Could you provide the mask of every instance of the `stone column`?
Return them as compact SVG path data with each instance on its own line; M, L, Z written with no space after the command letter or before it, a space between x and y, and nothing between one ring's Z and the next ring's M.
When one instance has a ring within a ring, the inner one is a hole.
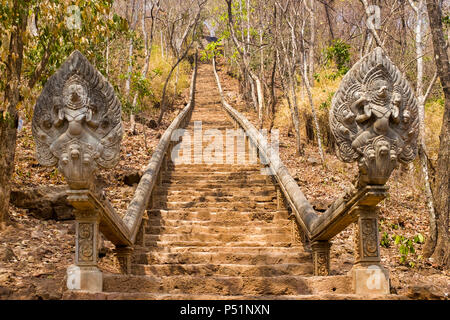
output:
M131 274L131 256L134 248L126 246L122 247L121 247L117 246L115 250L117 258L118 258L122 274Z
M389 282L389 272L381 264L378 225L378 211L377 207L371 206L359 206L355 209L358 217L355 240L356 244L355 253L355 263L351 271L353 282L353 289L356 294L373 294L377 295L384 294L389 294L390 289Z
M313 253L313 258L314 276L328 276L330 273L330 251L331 243L328 241L321 241L317 240L317 241L312 242L311 246Z
M75 210L76 222L76 237L75 260L75 264L70 266L67 270L67 287L71 290L81 290L93 292L102 292L102 272L97 268L98 252L99 226L99 215L93 210Z

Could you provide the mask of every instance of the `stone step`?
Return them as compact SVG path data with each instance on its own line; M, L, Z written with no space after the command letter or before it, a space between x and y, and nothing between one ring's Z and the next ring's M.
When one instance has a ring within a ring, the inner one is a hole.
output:
M146 293L103 292L99 293L92 293L85 291L68 291L63 292L63 300L252 300L256 301L261 300L408 300L408 296L396 295L376 295L366 296L347 293L348 294L324 293L316 294L294 295L223 295L201 294L194 295L190 294Z
M152 265L141 264L132 266L132 274L137 275L150 275L158 277L183 275L186 276L234 276L249 277L253 276L264 277L280 276L285 275L295 276L312 274L313 270L312 264L282 264L262 265L210 264L201 263L199 264L150 264Z
M226 186L237 186L258 185L262 185L267 184L272 182L267 181L267 176L255 177L248 177L243 176L239 177L217 177L209 178L206 176L198 177L194 176L190 178L179 179L168 176L163 176L162 179L163 184L180 185L190 185L197 184L200 186L215 184L213 185L221 184L225 187Z
M292 241L234 241L229 243L225 243L222 241L189 241L146 241L145 245L149 247L179 246L184 247L196 247L211 246L215 247L220 246L226 246L233 247L237 250L239 250L238 247L268 247L272 246L277 247L290 247L293 245Z
M224 208L197 208L195 211L190 208L184 208L184 210L171 209L167 210L163 209L153 209L149 210L149 219L160 218L160 219L181 220L226 221L234 220L243 221L275 221L279 219L289 219L289 214L285 211L281 211L255 210L253 211L231 210L231 206Z
M223 242L228 244L226 245L231 245L236 242L269 242L273 241L284 242L292 242L293 238L291 233L258 234L247 234L217 233L192 233L170 234L146 234L145 239L146 243L161 242L178 242L183 241L202 242Z
M134 253L135 256L142 254L146 254L150 252L169 253L174 253L179 254L191 252L210 252L214 254L220 253L247 254L258 254L262 255L277 254L300 254L305 251L303 245L299 243L295 243L290 246L242 246L236 247L230 246L226 246L222 243L215 246L212 245L210 246L205 245L201 246L193 246L189 247L183 246L161 247L153 247L144 249L140 249Z
M233 172L238 171L242 171L258 170L262 167L257 164L245 164L245 167L241 164L233 164L235 163L229 164L226 163L222 164L212 164L208 165L202 164L180 164L174 165L173 163L169 163L168 166L169 169L181 170L185 170L187 172L200 172L205 171L207 172L211 170L218 171Z
M285 264L312 264L311 254L302 250L302 248L298 247L291 250L282 250L282 252L277 252L270 248L266 250L263 248L257 252L241 252L238 250L235 252L228 250L229 252L212 251L200 252L158 252L153 251L138 253L133 256L133 262L137 264L145 264L149 265L158 264L197 264L201 263L216 264L229 264L260 265Z
M146 234L192 234L196 233L223 234L262 234L276 234L281 233L288 234L292 233L292 226L288 226L284 227L280 226L273 226L273 225L261 227L259 226L250 225L226 226L219 225L213 226L197 225L189 224L191 225L163 226L153 225L149 223L146 229Z
M162 293L185 294L234 295L289 295L312 294L312 289L308 287L308 282L304 276L284 276L262 277L252 277L212 276L208 277L202 276L179 276L157 277L153 276L119 275L104 276L104 282L103 287L105 292Z
M147 220L147 230L152 227L158 228L159 227L177 227L182 226L187 228L202 227L214 228L215 227L242 227L250 229L259 228L257 227L263 228L267 227L280 228L286 227L293 228L294 221L290 219L279 219L270 221L260 220L244 220L240 219L236 220L189 220L167 219L161 219L156 217L152 217Z
M185 194L169 195L159 195L159 197L155 197L155 200L165 203L168 202L194 202L198 203L207 202L208 204L221 203L246 202L272 202L276 200L276 195L267 195L263 196L259 195L250 196L240 195L232 195L228 196L218 195L215 196L201 195L194 196L189 193L183 193ZM245 194L244 192L241 193Z
M251 183L252 187L263 187L273 185L271 182L265 181L257 182L253 181L253 182L244 181L240 182L228 181L224 182L208 181L198 181L195 183L188 181L179 181L176 183L165 181L159 186L165 188L175 186L179 188L183 188L185 190L209 189L216 189L220 188L224 189L233 188L246 188Z
M161 201L161 199L155 199L156 201L155 205L151 208L156 209L166 209L171 210L185 208L193 209L197 209L205 208L211 211L214 211L226 208L229 212L236 211L240 211L244 210L255 209L276 210L277 206L276 202L251 202L247 203L243 201L241 202L234 201L232 202L223 202L218 201L209 203L207 202L197 202L185 201L181 202L169 201Z
M180 179L200 180L205 179L213 180L218 179L229 179L227 180L236 179L253 179L257 180L262 179L266 179L268 175L262 175L260 171L247 171L227 172L221 171L199 172L186 172L168 171L170 172L165 171L162 175L163 178Z
M192 190L187 191L181 188L172 187L166 188L157 187L154 194L157 196L190 196L197 197L201 196L208 197L224 197L248 195L250 194L254 196L269 196L276 197L276 193L275 188L268 187L252 188L237 188L227 189L225 188L207 189L208 188Z

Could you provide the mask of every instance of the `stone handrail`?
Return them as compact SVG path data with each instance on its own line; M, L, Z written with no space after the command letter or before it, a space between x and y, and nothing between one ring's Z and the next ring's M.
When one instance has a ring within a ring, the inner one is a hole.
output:
M184 125L188 122L194 106L195 104L195 87L197 72L197 60L192 75L190 89L190 98L188 103L171 124L162 136L142 177L138 185L132 200L123 219L124 223L131 232L131 239L133 243L136 239L136 236L144 213L148 205L149 199L157 180L161 166L170 144L172 135L174 131Z
M213 58L213 68L223 107L232 118L245 132L254 145L258 148L261 157L265 159L265 162L268 166L276 179L298 222L309 239L313 238L312 230L319 217L300 189L292 176L291 176L279 157L273 150L263 135L239 112L232 107L225 99L222 87L216 69L216 62Z
M191 77L190 94L189 102L173 121L163 134L141 179L136 189L134 196L129 205L126 213L122 219L121 219L103 193L95 193L89 190L70 190L68 200L76 209L83 210L89 209L99 211L100 217L99 228L103 235L114 244L121 247L131 246L136 242L136 238L147 206L154 187L160 173L161 166L171 142L172 133L177 129L186 124L195 104L195 86L197 71L197 65L196 63Z

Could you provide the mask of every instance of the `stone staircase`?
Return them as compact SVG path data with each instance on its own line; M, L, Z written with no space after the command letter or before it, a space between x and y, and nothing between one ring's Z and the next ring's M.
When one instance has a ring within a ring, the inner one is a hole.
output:
M240 164L226 164L224 155L224 164L176 164L169 162L163 172L153 201L149 205L147 226L145 230L145 246L135 248L132 257L132 275L104 274L103 293L66 292L65 299L85 298L104 299L343 299L362 298L351 294L351 278L347 276L314 277L311 253L301 243L295 220L289 216L288 210L277 198L277 190L270 176L262 175L260 163ZM225 137L225 129L234 129L233 123L221 106L211 65L200 65L197 82L196 105L185 135L189 134L194 142L200 142L197 136L194 140L194 121L202 121L202 130L220 129ZM212 143L204 135L202 143L204 147ZM251 159L246 145L245 159ZM195 151L193 147L191 156L195 157Z

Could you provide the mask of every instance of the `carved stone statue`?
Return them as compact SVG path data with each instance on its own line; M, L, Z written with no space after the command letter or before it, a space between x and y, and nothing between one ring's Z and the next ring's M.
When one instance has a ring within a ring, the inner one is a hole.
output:
M59 165L59 169L64 175L71 189L90 189L92 182L93 174L98 165L105 168L111 168L118 162L120 151L120 144L123 133L121 118L121 105L114 93L113 87L106 80L89 62L79 51L74 51L60 68L47 82L35 106L32 127L33 134L36 144L37 158L40 164L47 166Z
M398 161L405 163L412 161L416 157L417 151L418 121L417 102L410 85L400 72L380 48L376 48L373 52L364 57L352 67L343 79L339 88L333 98L330 114L330 126L337 143L338 157L345 162L359 161L360 175L358 185L363 186L368 184L381 185L385 184L394 168L398 165Z

